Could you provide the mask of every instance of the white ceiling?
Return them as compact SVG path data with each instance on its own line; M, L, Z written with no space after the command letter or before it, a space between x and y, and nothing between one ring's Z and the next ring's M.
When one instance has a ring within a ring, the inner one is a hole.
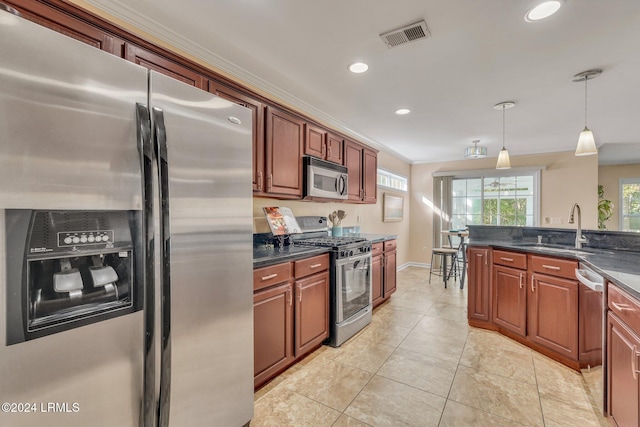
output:
M588 124L595 134L597 145L616 144L616 155L628 162L633 155L640 162L640 33L640 0L567 0L557 14L542 22L526 23L522 16L540 0L338 0L309 1L293 0L246 0L224 1L186 0L86 0L93 5L160 38L282 100L296 108L378 148L395 153L413 163L461 160L465 149L475 138L488 148L490 157L496 157L502 143L502 112L493 109L495 103L514 100L517 107L506 111L506 145L512 155L574 150L578 136L584 125L584 83L572 83L572 75L593 68L603 68L603 74L588 83ZM421 20L426 20L431 38L388 49L378 34ZM356 76L347 70L349 63L362 60L370 65L369 72ZM398 116L393 112L402 106L411 109L410 115Z

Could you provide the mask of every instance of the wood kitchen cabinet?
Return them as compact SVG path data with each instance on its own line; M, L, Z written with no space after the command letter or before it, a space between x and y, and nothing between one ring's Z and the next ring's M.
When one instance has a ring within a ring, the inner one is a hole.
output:
M125 57L126 60L133 62L146 68L168 76L200 89L207 90L208 82L205 76L176 62L170 60L161 55L149 50L127 42L124 47Z
M383 295L386 300L396 291L397 285L396 281L397 269L397 253L396 249L397 245L397 240L389 240L384 242L383 248L384 248L383 256L384 268Z
M377 154L376 152L350 140L344 140L344 164L348 170L348 200L353 201L367 203L375 203L377 198Z
M287 262L266 267L254 269L254 388L259 387L316 348L329 336L329 254L324 254L293 262Z
M530 293L528 303L528 333L529 339L571 359L578 359L578 281L535 273L530 277Z
M496 265L493 268L493 321L495 324L519 335L525 338L526 332L527 306L526 270L520 270L515 268Z
M490 255L491 249L484 247L470 247L468 250L468 315L469 323L476 327L478 321L483 323L490 322L491 318L491 298Z
M339 137L330 133L323 128L307 123L306 128L304 151L305 155L313 156L330 162L342 165L343 161L343 157L342 153L343 147L343 140Z
M640 302L636 299L613 284L609 283L607 287L608 301L607 327L606 331L607 351L606 383L607 411L610 420L617 426L640 426L640 382L638 378L640 358Z
M294 267L296 280L295 285L295 356L299 357L320 345L329 335L329 259L327 254L295 262Z
M266 112L266 140L265 153L266 193L282 197L297 198L302 198L302 159L304 143L304 134L305 124L302 119L268 105Z
M383 266L382 262L383 256L383 242L372 243L372 267L371 271L372 277L372 304L374 308L385 301L383 293Z
M254 193L262 193L265 188L265 175L264 171L265 165L265 158L264 153L265 149L264 140L264 114L265 106L261 102L250 97L243 93L210 79L209 84L209 92L213 93L223 98L245 107L252 111L252 136L253 142L252 146L253 184L253 189Z

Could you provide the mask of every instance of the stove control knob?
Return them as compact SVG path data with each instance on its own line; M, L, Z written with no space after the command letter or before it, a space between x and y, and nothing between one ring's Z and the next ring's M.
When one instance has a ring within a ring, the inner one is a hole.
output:
M340 253L340 257L344 257L345 255L345 251L341 251Z
M354 253L352 249L350 252L349 250L349 256L353 256Z

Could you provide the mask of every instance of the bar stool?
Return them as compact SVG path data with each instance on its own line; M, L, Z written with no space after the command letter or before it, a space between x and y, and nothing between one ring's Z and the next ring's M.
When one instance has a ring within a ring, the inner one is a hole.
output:
M453 248L439 247L432 250L430 274L429 275L429 285L431 282L431 276L434 275L441 277L443 277L445 288L447 287L447 280L453 275L457 280L458 274L457 262L458 256L458 248ZM441 267L438 271L434 272L434 261L437 257L439 259ZM448 258L451 257L450 267L448 271L447 270Z

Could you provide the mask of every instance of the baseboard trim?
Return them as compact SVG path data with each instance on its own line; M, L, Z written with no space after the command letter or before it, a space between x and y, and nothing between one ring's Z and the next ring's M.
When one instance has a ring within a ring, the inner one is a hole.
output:
M430 268L430 264L426 263L408 262L403 264L397 268L397 271L401 271L409 267L425 268L428 269Z

